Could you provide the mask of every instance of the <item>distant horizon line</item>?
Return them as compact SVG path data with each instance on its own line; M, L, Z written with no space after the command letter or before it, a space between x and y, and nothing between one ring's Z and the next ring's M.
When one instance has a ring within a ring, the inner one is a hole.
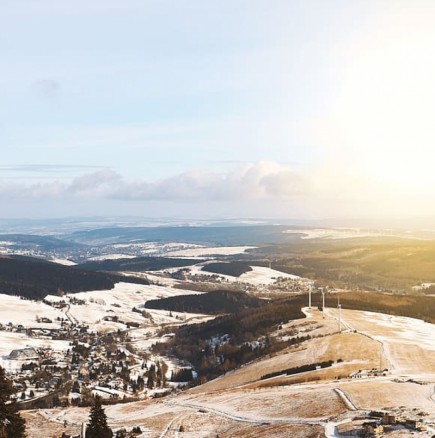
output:
M76 216L46 217L0 217L0 225L38 225L63 224L72 223L77 224L85 222L99 222L113 225L127 223L138 226L146 226L144 222L151 226L173 225L178 226L182 225L186 226L220 224L226 223L251 226L260 225L278 225L298 227L302 226L313 227L338 228L342 227L359 228L367 228L398 229L411 227L428 228L435 230L435 217L420 217L396 218L392 219L382 218L314 218L254 217L193 217L159 216L121 215L78 215Z

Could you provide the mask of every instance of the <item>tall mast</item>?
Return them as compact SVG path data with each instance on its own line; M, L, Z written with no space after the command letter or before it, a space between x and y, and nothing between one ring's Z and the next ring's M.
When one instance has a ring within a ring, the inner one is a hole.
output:
M309 288L309 301L308 306L310 310L311 308L311 297L312 289L312 285L310 285Z
M339 301L339 295L338 297L338 305L339 321L339 332L340 334L342 330L341 315L341 305Z
M325 318L325 290L322 286L322 308L323 318Z

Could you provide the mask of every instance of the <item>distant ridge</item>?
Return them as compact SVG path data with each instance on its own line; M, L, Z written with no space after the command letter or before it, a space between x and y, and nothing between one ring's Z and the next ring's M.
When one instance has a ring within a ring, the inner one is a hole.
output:
M188 226L154 227L117 227L97 229L86 231L79 231L71 234L67 239L77 243L96 244L104 244L124 242L128 241L143 242L185 242L201 244L226 245L254 245L293 242L299 240L299 236L294 234L285 234L284 231L288 230L289 226L279 225L242 225L238 226Z
M24 248L28 250L37 249L43 252L55 250L73 250L87 246L81 243L71 242L51 236L45 236L29 234L0 234L0 242L11 242L11 248Z

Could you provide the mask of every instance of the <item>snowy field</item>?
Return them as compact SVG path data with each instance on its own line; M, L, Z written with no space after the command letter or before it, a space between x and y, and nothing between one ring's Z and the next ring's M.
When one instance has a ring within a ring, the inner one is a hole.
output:
M108 253L110 254L106 254L99 256L91 257L86 260L89 261L98 261L111 260L126 259L130 258L131 259L136 257L137 256L121 253Z
M244 253L250 249L254 249L257 247L249 246L231 246L229 247L199 247L187 249L172 251L168 252L166 256L175 257L210 257L220 255L235 255Z
M117 316L119 320L126 322L136 322L142 324L147 323L147 319L143 317L140 313L132 312L133 307L145 311L152 316L152 321L148 320L148 324L176 323L181 321L177 317L187 320L191 318L200 318L200 316L193 314L178 314L172 311L172 316L169 316L169 312L160 310L144 309L143 307L146 301L154 299L166 298L172 296L190 294L197 294L200 292L176 289L170 287L151 285L143 285L127 283L117 283L114 289L110 290L84 292L68 295L69 298L75 298L86 301L84 305L75 304L71 304L68 314L77 322L91 325L90 329L96 331L104 331L115 330L126 327L122 324L114 321L104 321L112 316Z
M209 257L242 254L248 250L256 248L251 246L225 246L209 247L202 245L187 243L174 242L168 243L150 242L129 243L115 244L104 248L104 254L87 259L93 261L111 259L130 258L142 256L188 257Z
M382 359L387 367L391 368L394 374L422 375L435 373L435 325L417 319L362 311L342 310L342 319L345 325L350 328L366 335L379 342L383 348ZM338 319L338 310L329 308L326 312L330 315Z
M355 228L320 228L316 229L295 229L287 230L283 233L288 234L302 234L301 239L345 239L349 238L372 237L377 237L381 236L386 235L385 233L368 231Z
M183 283L182 281L171 278L163 275L162 271L155 271L151 274L148 270L144 276L145 277L151 282L168 287L173 287L178 284ZM138 272L122 272L123 275L130 276L138 276Z
M55 319L58 317L65 317L61 311L41 302L20 299L19 297L6 295L0 293L0 323L6 325L10 322L15 325L21 324L25 328L29 327L40 328L60 328L60 323ZM37 323L37 317L46 317L53 321L52 323Z
M55 258L49 261L52 261L50 262L61 264L65 266L74 266L78 264L70 260L66 259L59 258Z
M300 277L265 267L255 266L251 266L252 270L243 274L238 277L210 272L203 270L204 264L199 264L187 268L192 275L215 276L217 275L224 280L229 281L227 282L245 283L257 286L264 285L270 285L275 284L278 278L284 279L301 280L305 280ZM174 269L178 271L178 268Z
M186 394L179 397L150 402L146 401L105 407L109 425L115 430L122 427L140 426L143 433L138 438L179 437L202 438L219 436L232 437L254 436L259 437L273 436L298 438L303 437L315 426L323 428L322 421L330 415L343 411L343 407L331 389L324 389L315 393L301 389L279 388L278 389L259 391L231 391L227 393L213 394L199 398ZM86 422L89 415L89 408L68 408L63 410L57 409L47 409L26 413L35 423L38 416L42 417L46 428L50 423L55 428L66 423L72 432L77 430L82 422ZM285 428L286 434L276 435L272 430L276 427ZM300 435L291 432L292 426L301 429ZM184 430L183 434L179 433L181 424ZM30 434L31 438L38 435ZM235 433L240 428L241 432Z
M239 277L239 281L247 283L254 285L270 285L275 283L278 278L287 279L298 280L302 278L295 275L285 273L278 271L265 267L256 266L252 266L252 271L247 272L243 274Z

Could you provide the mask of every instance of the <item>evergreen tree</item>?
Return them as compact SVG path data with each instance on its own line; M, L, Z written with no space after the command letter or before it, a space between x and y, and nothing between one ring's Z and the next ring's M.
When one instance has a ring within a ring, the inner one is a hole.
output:
M167 379L166 375L168 371L168 367L167 363L163 360L161 360L160 363L161 370L162 376L162 383L164 387L166 387Z
M113 433L111 429L107 424L107 417L102 406L101 401L101 397L97 396L93 405L90 411L89 423L87 425L86 434L86 438L113 438Z
M137 385L140 390L143 390L145 385L145 382L142 376L138 376L137 381Z
M148 389L152 389L154 387L156 380L156 368L154 364L152 364L149 369L148 375L147 384Z
M12 382L6 378L4 369L0 366L0 436L7 438L25 438L25 420L20 415L18 411L18 406L14 400L11 401L11 396L13 393Z
M79 380L75 380L72 387L71 392L75 393L80 394L80 385L78 381Z
M156 386L159 387L161 386L162 374L162 372L160 367L160 363L158 362L157 362L156 379Z

